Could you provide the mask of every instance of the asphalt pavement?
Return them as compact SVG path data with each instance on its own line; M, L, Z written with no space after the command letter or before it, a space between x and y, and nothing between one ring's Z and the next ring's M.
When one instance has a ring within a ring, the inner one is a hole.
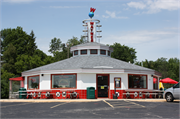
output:
M180 118L179 109L179 101L175 101L170 103L163 101L157 100L156 102L142 100L141 101L135 100L105 100L101 99L101 100L81 100L75 101L77 100L71 100L60 102L6 102L1 100L1 118L175 118L179 119Z

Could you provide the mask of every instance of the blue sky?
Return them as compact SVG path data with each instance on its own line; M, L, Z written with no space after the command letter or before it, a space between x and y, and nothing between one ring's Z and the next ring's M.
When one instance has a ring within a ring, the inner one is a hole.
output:
M36 37L36 41L38 48L45 52L48 55L52 55L48 52L49 48L49 44L52 38L56 37L61 39L61 41L65 43L74 36L79 38L83 34L82 30L84 29L81 22L85 19L89 19L88 15L90 11L90 7L96 8L93 19L99 19L102 26L102 33L101 44L108 44L112 45L113 43L117 42L136 49L137 61L141 61L146 59L154 61L161 57L168 58L180 58L179 45L180 36L179 32L180 2L179 0L1 0L1 29L10 28L15 28L20 25L28 34L33 30Z

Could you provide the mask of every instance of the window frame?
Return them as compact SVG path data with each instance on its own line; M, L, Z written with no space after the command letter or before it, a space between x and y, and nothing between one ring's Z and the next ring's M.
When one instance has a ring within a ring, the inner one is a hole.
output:
M106 50L100 50L100 54L102 55L106 55ZM102 54L101 51L105 51L105 54Z
M121 77L114 77L114 87L117 88L121 88ZM116 87L116 83L115 79L118 79L116 78L120 78L120 83L119 81L120 87Z
M70 73L66 74L51 74L51 81L50 85L51 85L50 88L51 86L51 89L77 89L77 73ZM52 81L52 75L76 75L76 87L74 88L52 88Z
M78 51L79 50L75 50L74 53L74 57L76 55L78 55ZM77 51L77 54L75 54L76 51Z
M98 54L98 50L96 49L90 49L90 54ZM91 51L94 50L96 50L96 53L92 53Z
M81 55L87 55L87 49L83 50L80 50ZM86 54L82 54L82 51L86 51Z
M28 76L27 79L27 90L29 90L40 89L40 75L34 75L32 76ZM38 76L39 77L39 81L38 88L35 88L29 89L29 78L32 77L37 77Z
M128 89L148 89L148 87L147 82L148 84L147 80L148 82L147 77L148 79L147 75L141 74L128 74ZM133 75L142 76L146 76L146 88L129 88L129 75Z

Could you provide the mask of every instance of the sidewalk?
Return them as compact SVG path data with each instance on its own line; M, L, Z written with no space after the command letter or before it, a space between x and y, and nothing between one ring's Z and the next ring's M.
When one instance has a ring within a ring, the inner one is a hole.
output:
M0 102L94 102L106 100L111 101L119 101L123 100L128 101L132 101L147 102L166 102L166 100L164 99L0 99ZM176 101L180 101L180 100L174 100Z

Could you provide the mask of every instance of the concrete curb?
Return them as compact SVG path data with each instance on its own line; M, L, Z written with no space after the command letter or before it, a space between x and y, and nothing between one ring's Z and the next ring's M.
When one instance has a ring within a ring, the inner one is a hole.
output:
M146 102L166 102L166 100L164 99L0 99L0 102L94 102L106 100L113 101L123 100L126 101L131 101ZM176 101L180 101L180 100L176 100Z

